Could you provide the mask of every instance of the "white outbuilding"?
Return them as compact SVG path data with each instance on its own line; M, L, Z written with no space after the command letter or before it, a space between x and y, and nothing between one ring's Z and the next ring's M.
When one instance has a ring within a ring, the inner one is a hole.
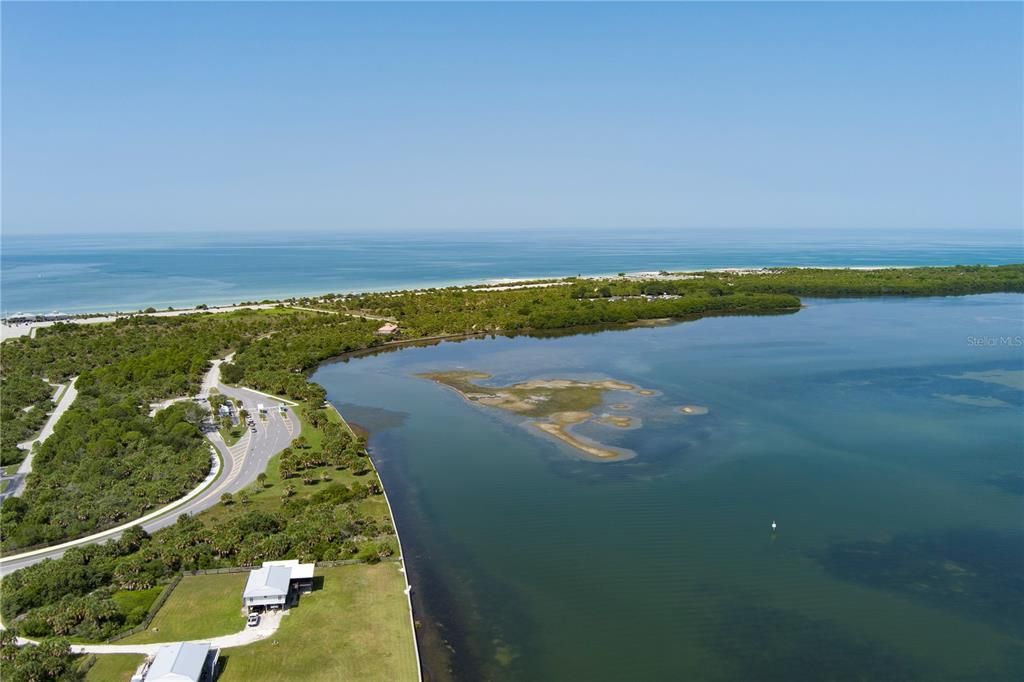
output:
M131 682L206 682L214 679L219 652L208 643L179 642L174 644L161 646L153 658L145 663L133 677Z

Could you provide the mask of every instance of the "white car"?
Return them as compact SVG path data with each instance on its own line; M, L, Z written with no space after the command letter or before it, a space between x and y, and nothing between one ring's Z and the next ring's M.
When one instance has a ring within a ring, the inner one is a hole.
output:
M247 622L247 627L253 627L258 626L260 622L260 615L257 613L253 613L248 615Z

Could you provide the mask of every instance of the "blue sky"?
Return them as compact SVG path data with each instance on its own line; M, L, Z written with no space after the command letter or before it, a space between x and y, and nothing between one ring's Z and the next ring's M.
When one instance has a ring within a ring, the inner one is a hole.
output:
M1022 228L1022 4L1015 4L417 4L4 4L3 12L3 230L8 233L317 230L331 231L688 228L940 229Z

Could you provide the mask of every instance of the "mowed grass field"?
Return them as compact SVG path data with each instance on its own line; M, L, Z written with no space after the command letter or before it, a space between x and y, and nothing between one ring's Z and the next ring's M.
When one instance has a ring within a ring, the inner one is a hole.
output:
M397 563L389 562L374 565L360 564L316 569L316 575L323 578L323 588L302 597L299 605L283 618L279 630L269 639L244 647L221 650L222 667L218 682L299 680L308 681L362 680L415 681L419 677L407 602L404 592L405 581Z
M242 573L216 574L183 577L167 601L160 609L147 630L127 638L117 643L153 643L191 640L235 633L245 629L245 619L241 614L241 597L248 575L247 571Z
M110 654L106 655L98 655L96 663L90 668L85 677L86 682L130 682L131 677L146 657L140 654Z

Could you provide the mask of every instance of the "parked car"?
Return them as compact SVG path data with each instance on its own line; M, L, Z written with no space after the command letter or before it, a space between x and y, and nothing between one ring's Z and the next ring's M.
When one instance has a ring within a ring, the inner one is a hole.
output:
M247 622L247 627L253 627L259 625L261 619L259 613L253 613L248 615Z

